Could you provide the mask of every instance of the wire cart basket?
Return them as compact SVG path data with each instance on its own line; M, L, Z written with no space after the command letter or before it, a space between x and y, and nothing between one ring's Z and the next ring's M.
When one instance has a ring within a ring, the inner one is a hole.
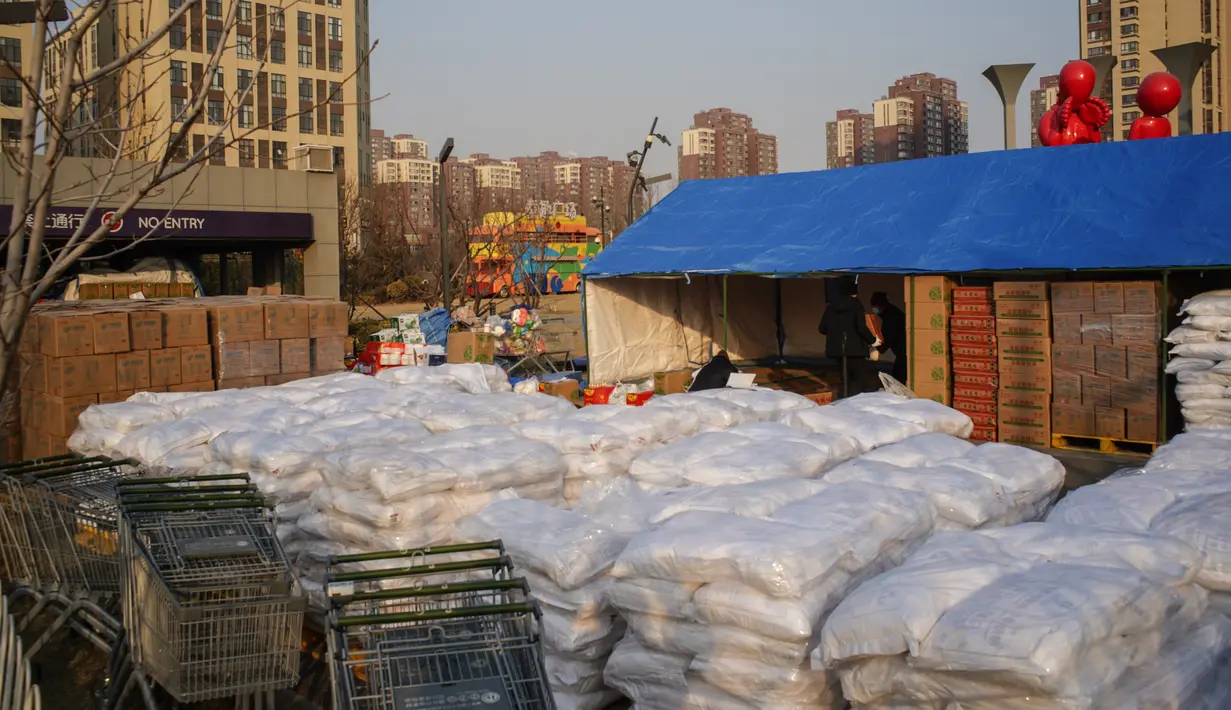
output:
M125 481L120 486L120 552L123 563L123 620L134 665L163 687L177 701L182 703L266 692L290 687L298 680L300 640L306 602L275 535L273 516L265 500L245 475L184 478L148 478Z
M546 681L541 640L541 614L524 579L516 578L500 541L333 557L327 578L331 607L326 628L336 710L402 710L406 708L483 708L491 710L554 710L555 703ZM409 565L370 570L373 563L407 560Z

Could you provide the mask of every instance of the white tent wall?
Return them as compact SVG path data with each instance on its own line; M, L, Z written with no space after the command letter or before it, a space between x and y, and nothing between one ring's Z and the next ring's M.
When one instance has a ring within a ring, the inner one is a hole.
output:
M753 361L778 355L775 295L776 283L782 287L782 319L785 332L784 355L789 358L824 358L825 338L816 330L825 306L823 277L775 278L751 275L726 276L729 319L724 332L723 313L723 276L691 275L687 277L619 277L585 280L586 329L590 382L604 384L645 379L657 372L700 366L725 345L734 361ZM866 307L873 292L885 291L892 303L902 305L904 277L887 275L868 275L859 277L859 294Z

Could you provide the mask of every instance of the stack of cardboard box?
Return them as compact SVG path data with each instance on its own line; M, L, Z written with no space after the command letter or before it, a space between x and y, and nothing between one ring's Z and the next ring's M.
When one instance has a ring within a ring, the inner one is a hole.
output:
M993 291L991 287L961 287L953 288L952 316L950 320L950 350L952 354L953 407L969 416L975 425L971 438L980 441L997 441L997 418L998 358Z
M906 278L905 307L907 326L908 384L918 397L930 399L949 406L952 402L952 370L949 355L949 334L952 303L953 282L944 276L910 276Z
M994 287L998 357L998 436L1002 442L1050 447L1052 418L1051 410L1052 368L1051 317L1048 284L1044 282L997 282Z
M1154 282L1053 283L1052 290L1056 315L1053 377L1055 381L1053 426L1057 435L1150 443L1158 442L1160 432L1159 421L1162 321L1161 283Z
M21 342L20 399L21 455L26 459L63 453L79 413L92 404L122 401L139 391L187 392L273 384L341 370L344 366L343 344L348 322L346 305L335 301L289 297L222 297L197 299L59 302L35 307Z

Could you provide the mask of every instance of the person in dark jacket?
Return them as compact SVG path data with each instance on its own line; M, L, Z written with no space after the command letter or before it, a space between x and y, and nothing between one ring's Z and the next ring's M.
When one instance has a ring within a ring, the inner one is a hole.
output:
M881 330L883 342L879 349L882 353L891 350L895 357L891 373L894 378L903 384L907 384L906 319L905 313L890 302L885 292L875 292L871 298L872 311L881 318Z
M868 391L871 369L868 359L871 348L881 344L868 327L864 308L857 296L857 287L853 279L838 279L828 291L830 296L819 326L819 332L826 337L826 356L838 360L842 364L844 396L852 396Z

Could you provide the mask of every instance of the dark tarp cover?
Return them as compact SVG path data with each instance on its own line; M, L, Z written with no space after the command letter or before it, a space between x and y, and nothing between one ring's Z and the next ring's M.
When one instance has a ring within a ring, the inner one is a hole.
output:
M903 273L1061 269L1198 267L1231 263L1231 133L1095 145L998 151L835 170L684 182L589 263L583 275L588 278L643 274L715 273L794 274L837 271Z

